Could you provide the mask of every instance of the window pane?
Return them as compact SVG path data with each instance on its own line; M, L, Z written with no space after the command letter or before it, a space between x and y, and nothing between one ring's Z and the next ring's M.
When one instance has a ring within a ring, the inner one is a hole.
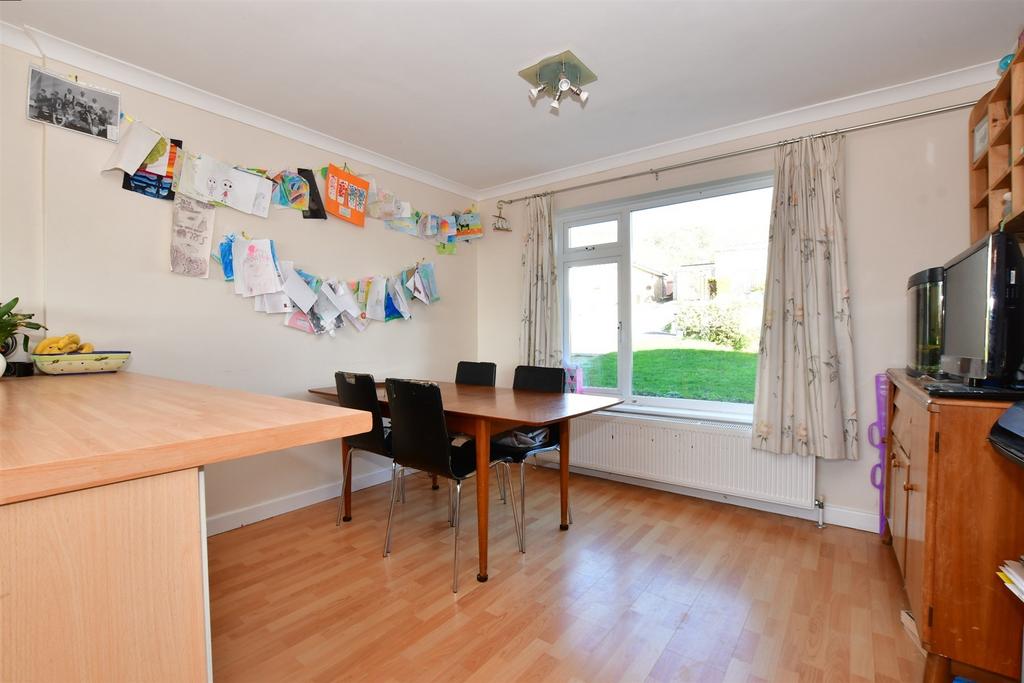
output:
M613 220L604 222L573 226L568 229L568 247L571 249L616 242L618 238L618 222Z
M569 364L582 366L585 387L613 388L618 387L617 376L618 329L618 267L616 263L573 266L568 268L567 291L569 314Z
M633 359L632 391L634 395L744 403L753 403L765 279L772 190L768 188L636 211L631 213L631 335Z

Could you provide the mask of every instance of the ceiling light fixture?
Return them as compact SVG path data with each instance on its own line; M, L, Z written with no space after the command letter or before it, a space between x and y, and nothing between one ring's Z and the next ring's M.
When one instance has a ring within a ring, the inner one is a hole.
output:
M550 112L558 114L563 100L571 96L576 97L582 106L589 100L589 92L583 90L583 86L596 80L596 75L588 68L569 50L560 54L543 60L537 64L521 71L519 75L532 85L529 91L531 102L535 103L542 94L551 94Z

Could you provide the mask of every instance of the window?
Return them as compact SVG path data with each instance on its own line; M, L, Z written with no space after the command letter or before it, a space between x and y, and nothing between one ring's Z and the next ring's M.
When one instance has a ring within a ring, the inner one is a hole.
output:
M620 394L628 405L749 415L754 398L772 197L771 176L757 176L578 209L558 216L564 319L565 356L568 364L581 366L587 392Z

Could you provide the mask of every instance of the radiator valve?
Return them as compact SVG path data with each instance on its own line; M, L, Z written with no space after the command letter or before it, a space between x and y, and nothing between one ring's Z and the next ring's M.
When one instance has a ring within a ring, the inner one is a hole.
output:
M825 505L824 498L819 496L815 498L814 505L818 510L818 515L817 528L821 529L825 528L824 517L824 509Z

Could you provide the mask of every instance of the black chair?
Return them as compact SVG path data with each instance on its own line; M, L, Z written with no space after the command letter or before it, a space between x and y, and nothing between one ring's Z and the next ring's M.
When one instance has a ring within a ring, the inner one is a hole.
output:
M458 558L461 492L462 482L476 474L476 448L473 439L454 442L447 428L439 385L429 382L388 378L386 382L389 406L393 422L391 445L394 460L384 552L384 558L390 554L391 528L395 501L398 496L399 478L406 468L412 468L448 479L454 486L449 508L449 524L455 528L452 591L458 592ZM509 460L492 454L491 466L499 465L503 468L506 479L510 480ZM511 496L517 534L520 535L515 496Z
M355 448L391 458L390 436L384 425L376 390L375 381L373 375L343 372L335 372L337 392L340 406L370 412L373 420L371 430L361 434L345 437L346 444L351 448ZM342 492L339 502L336 525L340 525L343 518L343 509L344 491L351 477L352 463L352 455L350 450L346 469L343 471ZM343 521L350 521L351 517L345 517Z
M503 435L498 435L492 440L491 449L492 453L518 464L520 468L520 498L519 512L521 516L519 527L520 552L525 552L525 461L530 457L536 457L541 453L560 450L558 425L552 425L549 430L547 439L539 444L528 446L514 446L502 442ZM514 377L513 389L517 391L531 391L551 393L564 393L566 374L564 368L551 368L535 366L517 366ZM533 431L531 427L520 427L510 431ZM569 520L572 524L571 503L569 509Z
M487 386L494 387L496 380L496 363L487 362L458 361L455 382L457 384Z

